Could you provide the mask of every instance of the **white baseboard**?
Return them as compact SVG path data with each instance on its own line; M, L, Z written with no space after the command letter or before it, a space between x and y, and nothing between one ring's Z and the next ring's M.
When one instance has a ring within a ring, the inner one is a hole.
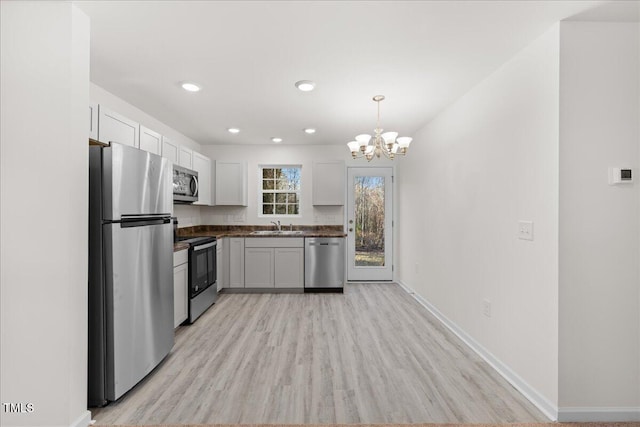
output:
M622 407L618 408L612 407L560 407L558 413L558 422L631 422L636 421L640 422L640 407Z
M91 412L87 410L87 411L83 412L76 420L76 421L71 424L70 427L88 427L91 423Z
M546 416L552 421L558 420L558 408L544 396L531 386L505 364L498 359L463 330L443 314L434 306L401 281L396 282L418 302L423 306L468 346L491 366L516 389L542 412Z

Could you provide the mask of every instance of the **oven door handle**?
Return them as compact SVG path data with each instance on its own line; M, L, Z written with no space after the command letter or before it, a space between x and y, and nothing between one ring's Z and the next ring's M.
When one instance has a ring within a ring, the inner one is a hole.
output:
M193 247L194 252L195 251L198 251L210 248L217 245L215 244L218 242L212 242L210 243L198 246Z

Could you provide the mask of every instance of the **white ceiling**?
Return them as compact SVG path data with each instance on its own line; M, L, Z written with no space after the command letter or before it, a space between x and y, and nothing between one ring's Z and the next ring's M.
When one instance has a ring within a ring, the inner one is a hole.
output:
M360 133L371 133L375 126L376 106L371 97L383 93L387 98L381 105L381 126L410 136L444 108L484 78L557 21L591 10L603 2L591 1L147 1L85 1L76 3L91 17L91 81L134 105L201 144L271 144L270 137L281 136L286 144L344 144ZM294 82L304 79L317 82L316 91L303 94L294 87ZM198 82L204 89L198 93L187 93L179 86L182 81ZM225 130L230 127L241 128L241 134L231 135ZM303 134L305 126L318 129L315 135Z

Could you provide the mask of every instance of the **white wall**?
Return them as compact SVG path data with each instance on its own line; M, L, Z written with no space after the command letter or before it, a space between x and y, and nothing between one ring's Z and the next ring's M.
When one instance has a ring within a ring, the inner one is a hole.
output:
M86 426L90 420L86 405L87 305L87 260L88 160L87 107L89 100L89 19L69 2L4 2L0 3L1 26L1 161L0 273L1 329L1 403L33 403L33 413L7 413L0 407L2 426Z
M318 145L241 145L237 146L223 145L203 146L203 154L214 160L248 160L248 207L233 207L229 206L201 207L201 220L203 224L228 225L268 225L274 218L258 217L259 165L285 165L289 164L302 166L301 187L301 215L297 218L278 217L283 224L304 225L343 225L343 207L327 206L320 206L316 207L312 205L312 165L314 160L337 160L344 159L347 165L354 165L350 153L346 145L340 145L322 146Z
M410 154L397 169L399 207L398 228L399 232L398 275L400 280L433 306L512 373L526 392L552 416L558 397L558 153L559 29L557 24L443 112L415 135ZM518 220L534 221L534 241L518 240L517 233ZM483 299L491 301L491 318L483 315Z
M559 404L570 420L576 410L630 412L634 407L640 421L640 244L640 182L639 178L640 138L640 68L639 64L640 34L638 23L563 22L561 26L560 153L560 351ZM623 186L608 186L607 173L610 166L629 166L634 168L635 184Z

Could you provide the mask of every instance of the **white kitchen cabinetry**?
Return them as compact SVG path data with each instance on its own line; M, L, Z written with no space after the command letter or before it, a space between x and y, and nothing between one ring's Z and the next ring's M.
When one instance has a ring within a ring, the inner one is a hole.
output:
M98 141L105 143L116 142L121 144L139 148L139 124L119 114L109 110L100 105L99 108L98 133Z
M304 284L304 248L274 248L274 283L275 287L288 288L303 288Z
M99 107L97 103L89 103L89 138L94 140L98 140L98 121Z
M216 277L217 291L219 292L223 288L224 264L223 260L224 246L224 239L217 239L216 252Z
M193 151L190 149L179 145L178 150L178 164L183 167L190 169L193 169Z
M162 136L158 133L151 130L141 125L140 126L139 134L140 136L140 143L139 147L140 149L154 154L161 155L162 151Z
M229 161L222 161L216 160L215 165L215 205L223 205L248 206L248 198L247 161L242 161L235 162Z
M178 156L179 146L171 141L171 140L164 136L162 138L162 149L161 153L164 158L166 158L175 164L179 163L178 162Z
M312 171L312 205L329 205L340 206L344 205L345 201L346 182L345 181L345 165L343 160L336 161L317 161L313 162Z
M229 284L230 274L229 275L230 267L230 247L229 238L222 238L223 243L222 250L222 274L217 276L222 278L222 288L229 288Z
M263 248L245 247L245 288L274 288L274 248Z
M245 279L244 275L245 271L245 261L244 257L245 253L244 238L228 238L229 246L229 288L245 288Z
M199 188L198 193L198 201L192 204L197 205L212 205L211 176L211 160L199 153L193 151L193 170L198 171L198 184Z
M304 238L245 238L245 288L303 288L304 284Z
M188 313L188 250L184 249L173 254L173 260L174 304L174 328L178 326L187 319Z

